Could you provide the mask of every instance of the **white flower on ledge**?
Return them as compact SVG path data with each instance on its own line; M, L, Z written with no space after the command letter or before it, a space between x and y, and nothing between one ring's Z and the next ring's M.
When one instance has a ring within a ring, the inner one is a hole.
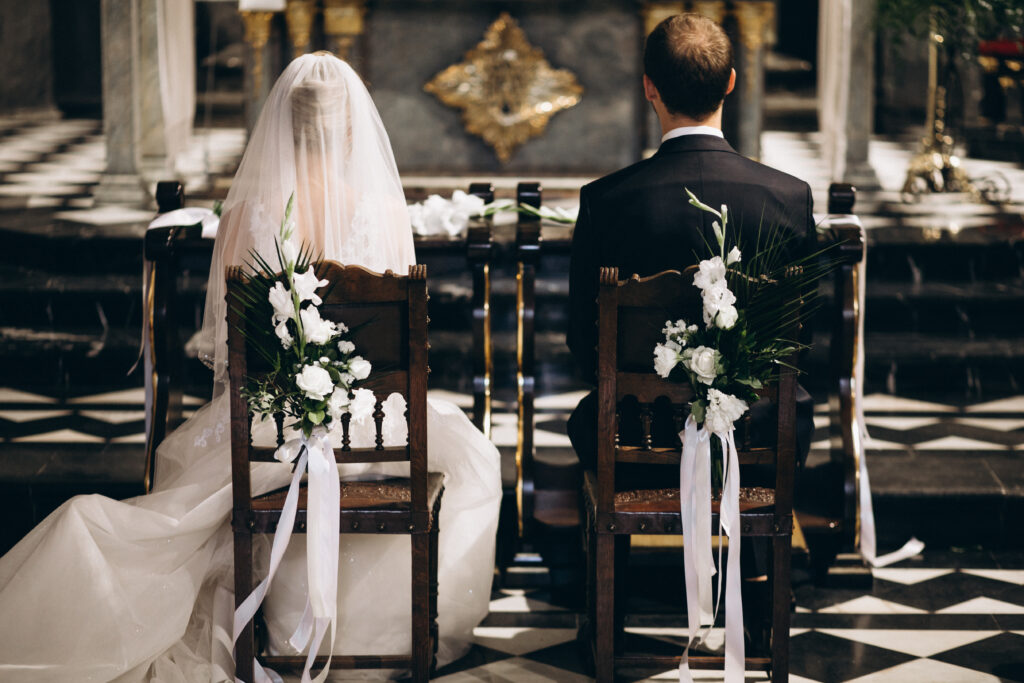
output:
M424 202L413 204L408 207L411 226L417 235L435 235L458 236L466 231L470 218L480 214L486 205L481 198L455 189L450 200L437 195L430 195Z

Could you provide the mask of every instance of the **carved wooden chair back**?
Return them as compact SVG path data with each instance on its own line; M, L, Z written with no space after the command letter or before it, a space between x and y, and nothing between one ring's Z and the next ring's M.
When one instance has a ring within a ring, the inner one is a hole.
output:
M358 266L345 266L329 261L316 264L315 269L319 278L331 283L318 292L324 302L318 307L323 318L348 325L357 353L370 361L374 370L364 386L374 392L376 400L374 413L375 441L374 446L357 448L351 445L349 415L342 418L342 445L334 451L338 463L410 461L412 508L426 512L426 402L427 368L426 267L421 265L410 266L409 276L398 276L389 271L382 275ZM266 368L257 352L247 345L243 333L244 321L236 308L229 304L229 373L231 385L232 450L237 513L247 508L249 462L273 462L275 446L253 447L251 439L251 414L240 391L248 376L256 376ZM382 403L392 394L400 394L406 401L408 440L404 445L384 445ZM233 267L227 273L229 302L245 276L240 268ZM285 442L281 419L277 421L277 444Z
M694 324L703 324L700 291L692 285L695 268L620 281L617 268L601 268L598 299L598 431L597 474L585 473L589 563L588 606L593 634L592 647L598 682L612 682L616 665L665 669L677 666L680 657L625 653L615 625L623 623L615 593L622 590L622 572L616 569L617 546L625 551L631 534L681 534L678 469L681 445L677 435L683 428L694 389L687 383L660 378L653 369L653 349L663 339L665 322L683 319ZM747 657L746 667L772 670L773 680L788 679L789 577L792 524L792 495L795 442L795 379L792 373L782 373L779 380L759 392L774 404L777 429L772 446L750 447L748 415L738 427L737 440L740 464L775 464L775 489L758 498L756 489L744 488L741 474L740 510L742 536L770 537L772 549L772 630L772 657ZM667 464L665 489L617 492L615 479L616 463ZM690 657L690 666L704 668L723 665L722 657ZM711 524L717 525L717 502Z
M598 336L598 510L613 513L615 462L678 465L680 457L680 445L677 434L683 429L694 391L687 383L662 378L654 372L653 351L657 343L664 341L663 329L666 322L682 319L694 324L702 324L702 304L700 292L693 284L696 266L682 271L666 271L647 278L634 277L620 281L617 268L603 268L600 274ZM777 479L776 502L790 515L792 504L792 474L795 445L795 379L792 373L782 373L780 381L761 390L762 397L768 397L775 407L778 427L774 446L751 446L750 413L737 424L737 445L741 464L778 464L780 472L788 470L789 475Z
M414 681L427 681L437 646L437 522L443 489L443 475L427 472L427 294L425 265L412 265L407 276L374 273L359 266L344 266L330 261L314 264L318 277L330 283L318 291L323 301L319 308L322 318L346 324L357 352L372 363L373 370L362 386L375 392L374 445L363 447L352 446L350 415L341 420L341 446L333 450L338 463L410 462L409 479L366 482L341 482L341 533L407 534L411 535L412 651L409 655L360 654L333 657L331 668L374 668L411 669ZM252 497L250 463L272 461L276 446L253 446L251 430L252 416L242 392L247 376L257 376L268 368L245 337L243 313L232 303L245 275L235 266L227 270L229 361L236 605L252 591L252 534L274 532L285 500L284 490ZM386 444L383 402L396 392L406 400L407 443ZM237 678L252 681L253 658L257 653L251 621L240 635L236 648ZM260 656L260 660L276 667L301 668L306 657ZM294 531L306 531L305 495L301 490ZM278 446L285 440L280 417L276 421Z

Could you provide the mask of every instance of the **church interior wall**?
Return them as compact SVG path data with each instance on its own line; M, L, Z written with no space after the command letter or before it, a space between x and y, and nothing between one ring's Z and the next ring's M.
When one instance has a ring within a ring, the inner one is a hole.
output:
M366 76L394 148L398 164L405 172L554 173L603 173L628 164L639 158L642 138L640 131L645 110L640 89L641 20L635 2L521 2L508 6L470 1L441 3L377 2L368 8L365 42ZM484 142L464 132L460 112L447 107L422 87L440 71L462 60L465 53L481 40L485 31L502 9L509 9L532 44L540 48L553 67L573 71L585 91L578 105L553 116L544 135L525 143L504 166Z
M0 111L7 112L29 109L47 108L52 105L52 75L53 55L51 49L51 15L49 2L14 2L9 0L0 3L0 64L3 64L4 73L0 83Z

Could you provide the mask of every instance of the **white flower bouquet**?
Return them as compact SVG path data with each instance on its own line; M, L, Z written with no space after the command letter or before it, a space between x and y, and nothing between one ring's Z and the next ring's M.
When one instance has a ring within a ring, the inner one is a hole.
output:
M355 346L346 336L350 331L346 325L323 319L318 308L323 301L316 291L330 283L316 276L310 252L294 243L293 195L288 202L277 242L278 268L274 268L260 255L253 252L248 281L231 305L238 311L245 323L242 333L269 367L268 372L249 378L243 393L253 413L262 419L279 414L295 419L294 425L308 439L316 428L332 429L346 412L358 420L372 414L375 404L373 391L354 387L371 373L371 363L355 353Z
M728 209L714 210L686 189L691 205L716 217L712 224L716 244L708 245L712 255L700 262L692 283L702 292L702 321L666 321L665 340L654 348L654 370L664 379L679 373L687 377L695 395L681 437L680 498L683 534L686 539L684 562L690 647L707 638L721 602L722 582L719 574L719 602L713 607L712 576L718 571L713 560L711 539L712 497L720 497L719 536L729 536L726 594L726 681L743 681L742 594L739 575L740 553L739 462L733 427L758 397L758 390L775 379L801 345L795 338L806 302L814 296L817 280L831 270L832 264L820 262L816 253L787 260L788 238L778 229L759 230L752 258L745 259L738 243L727 249ZM691 680L685 651L680 664L680 680ZM722 567L722 549L720 545L718 567ZM712 483L721 493L714 495Z
M832 269L829 263L818 264L818 253L786 261L787 239L777 230L770 229L760 232L754 257L745 261L739 244L728 245L729 212L726 204L717 210L703 203L687 189L691 205L716 217L712 224L716 243L708 246L713 255L701 261L694 276L694 284L701 292L703 307L702 321L667 321L663 331L666 340L654 348L654 369L664 379L679 373L688 379L696 395L690 406L693 420L714 435L729 433L758 396L757 391L775 378L795 352L804 347L792 335L800 323L802 308L815 296L817 281Z

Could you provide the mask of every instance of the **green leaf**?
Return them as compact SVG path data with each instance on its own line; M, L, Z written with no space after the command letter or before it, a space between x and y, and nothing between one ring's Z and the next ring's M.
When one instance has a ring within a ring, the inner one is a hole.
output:
M321 424L323 422L325 415L325 411L322 410L312 411L307 414L308 419L312 424L317 425Z
M702 399L700 399L691 403L691 414L696 423L700 424L704 422L706 410L706 402Z

